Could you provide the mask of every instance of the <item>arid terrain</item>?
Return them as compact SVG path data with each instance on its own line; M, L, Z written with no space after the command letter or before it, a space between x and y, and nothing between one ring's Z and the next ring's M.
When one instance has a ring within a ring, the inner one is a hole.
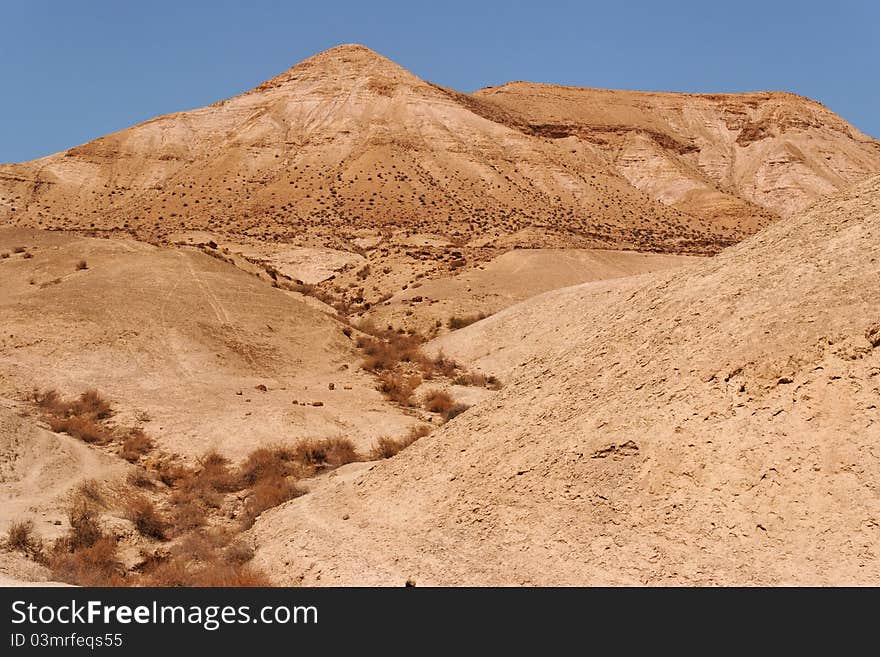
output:
M347 45L320 53L240 96L151 121L38 160L0 167L0 581L116 585L655 585L880 584L880 504L880 144L813 100L781 92L706 95L599 90L515 82L466 94L426 82L364 46Z

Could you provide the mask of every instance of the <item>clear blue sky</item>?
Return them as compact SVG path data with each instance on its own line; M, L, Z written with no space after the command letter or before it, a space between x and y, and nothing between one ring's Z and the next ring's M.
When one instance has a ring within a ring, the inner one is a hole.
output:
M825 2L803 1L617 1L590 2L536 1L356 2L311 0L306 3L264 0L214 1L5 0L0 7L0 162L20 161L48 154L168 112L199 107L246 90L316 52L341 43L363 43L428 80L464 91L516 79L595 87L706 92L788 90L817 99L869 134L880 137L880 4L874 0Z

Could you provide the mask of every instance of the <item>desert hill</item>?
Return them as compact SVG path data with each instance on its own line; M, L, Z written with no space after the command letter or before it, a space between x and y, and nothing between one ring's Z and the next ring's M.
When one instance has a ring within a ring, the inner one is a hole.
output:
M195 249L165 249L133 240L89 238L65 233L13 228L0 230L0 336L0 399L25 400L33 388L56 389L68 396L96 387L116 405L115 422L143 426L167 452L192 457L213 449L237 459L259 446L289 439L350 435L359 446L369 446L376 435L399 433L414 420L388 404L375 389L375 380L357 367L361 357L330 309L296 293L279 289L232 264Z
M253 529L260 564L285 564L279 583L365 584L621 584L865 584L880 582L876 481L880 471L875 445L880 437L880 244L880 178L825 199L713 258L680 269L641 276L606 290L595 282L538 296L461 331L462 340L494 343L500 336L529 343L501 391L402 453L362 474L266 513Z
M202 109L165 116L41 160L0 168L2 221L31 226L128 230L159 239L180 228L209 230L267 240L318 239L344 241L360 230L382 231L401 227L442 233L463 243L476 237L493 239L531 227L547 239L558 233L582 245L618 245L648 249L708 251L735 237L655 201L609 170L600 157L588 149L559 149L554 142L527 135L473 113L452 94L427 83L363 46L341 46L316 55L245 94Z
M161 242L180 230L210 231L225 238L358 250L357 239L400 237L381 247L394 251L409 234L439 234L454 243L437 258L455 261L449 250L471 249L464 255L478 262L515 246L616 248L683 253L714 253L807 201L880 169L880 146L816 103L782 94L711 96L597 91L515 83L466 95L426 82L364 46L345 45L320 53L244 94L201 109L167 115L36 161L0 166L0 220L7 225L121 231Z
M880 142L867 136L816 101L788 93L700 94L643 92L581 88L521 82L516 82L477 91L473 96L512 115L527 130L563 141L579 141L598 147L616 171L635 186L658 200L689 213L725 224L740 223L749 231L758 226L768 214L786 217L819 196L837 191L880 169Z

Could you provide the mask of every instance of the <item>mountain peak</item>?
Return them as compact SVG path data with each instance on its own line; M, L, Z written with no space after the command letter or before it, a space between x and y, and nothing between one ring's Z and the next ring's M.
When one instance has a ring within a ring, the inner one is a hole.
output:
M283 85L296 80L339 80L360 78L366 76L397 82L407 80L411 82L422 82L419 78L394 62L373 50L360 44L342 44L320 52L300 62L281 74L258 86L254 91L261 91Z

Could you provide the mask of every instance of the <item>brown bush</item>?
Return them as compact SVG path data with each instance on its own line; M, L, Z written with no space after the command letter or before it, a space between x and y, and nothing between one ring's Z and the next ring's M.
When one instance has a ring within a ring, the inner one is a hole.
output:
M68 511L68 518L70 526L68 534L62 540L68 551L72 551L93 546L103 536L98 520L98 513L94 506L86 499L77 496L72 503Z
M423 355L418 362L419 367L425 377L429 379L439 376L450 378L454 376L456 371L460 369L460 365L453 360L445 356L442 351L434 359Z
M112 414L112 408L109 402L104 399L96 389L89 389L84 392L75 400L69 404L70 408L69 412L73 415L81 415L100 420L109 418Z
M149 499L140 495L136 495L128 500L125 505L125 515L132 522L139 533L145 537L157 540L167 540L168 524Z
M385 436L379 438L371 450L370 455L370 460L376 460L390 458L394 456L420 438L430 433L430 429L424 425L412 428L407 435L400 439L396 439Z
M83 586L120 586L126 583L123 577L124 569L118 558L116 541L110 536L101 536L89 546L79 547L71 551L64 545L59 546L49 557L49 567L55 580Z
M47 420L52 431L59 433L65 433L84 442L92 444L105 444L112 439L112 434L90 417L81 415L74 415L66 417L58 417L52 416Z
M383 372L379 377L379 382L377 388L387 399L396 403L406 406L412 406L412 396L415 390L421 383L421 378L417 376L412 376L404 375L393 372Z
M259 479L246 500L244 524L246 528L252 526L257 517L265 511L304 494L303 490L293 481L280 475L273 475Z
M338 437L319 440L309 439L299 442L293 449L293 458L303 466L312 470L334 468L359 460L359 457L352 442L348 438Z
M171 523L174 534L180 536L201 528L207 523L207 513L204 506L194 499L185 499L179 500L172 497L171 504L172 508L171 515Z
M200 468L197 472L196 478L200 486L214 491L218 493L226 493L241 489L238 479L229 467L230 461L213 449L200 458Z
M76 266L76 270L81 271L79 270L84 270L88 269L88 265L86 261L85 260L81 260L77 262Z
M463 328L483 319L485 319L488 315L483 312L461 316L455 316L448 318L447 325L451 330L455 330Z
M7 530L7 536L5 541L5 545L7 549L18 551L30 555L38 553L42 551L42 541L34 535L33 523L29 520L12 523Z
M13 248L13 253L23 253L26 251L26 247L22 246L17 246Z
M355 344L364 351L366 357L362 363L362 368L374 372L394 370L400 363L418 363L423 357L420 350L420 346L424 339L416 334L403 334L392 331L380 331L372 329L378 335L372 336L360 336Z
M240 541L236 541L229 545L223 552L223 560L230 564L242 565L253 559L254 553L253 548L246 544Z
M128 435L124 438L120 452L120 456L125 460L133 463L153 449L154 443L152 439L140 428L134 428L129 431Z
M424 408L430 412L437 413L445 413L454 406L453 398L446 392L438 389L433 389L426 392L423 403Z
M267 448L259 448L250 453L239 469L241 481L244 485L252 486L264 479L283 477L297 473L298 469L295 460L294 451L290 448L282 446L276 446Z

